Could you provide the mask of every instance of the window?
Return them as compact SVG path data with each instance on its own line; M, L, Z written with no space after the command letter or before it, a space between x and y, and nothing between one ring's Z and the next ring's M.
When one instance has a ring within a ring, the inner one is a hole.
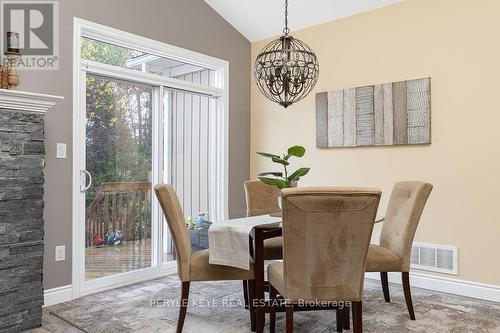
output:
M171 59L164 56L159 56L143 52L130 48L112 44L89 38L81 37L81 43L82 47L81 54L81 58L85 60L89 60L133 70L154 74L164 77L174 78L178 80L188 81L192 74L203 71L209 74L210 79L203 82L197 82L201 85L207 87L216 87L215 80L215 70L192 64L184 61Z

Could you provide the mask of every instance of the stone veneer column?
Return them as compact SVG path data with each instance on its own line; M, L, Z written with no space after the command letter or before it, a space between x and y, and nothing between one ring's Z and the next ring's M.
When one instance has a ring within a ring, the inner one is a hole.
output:
M41 325L43 298L43 254L44 250L43 191L44 178L43 174L45 150L44 145L44 111L58 99L50 96L0 90L0 331L16 332Z

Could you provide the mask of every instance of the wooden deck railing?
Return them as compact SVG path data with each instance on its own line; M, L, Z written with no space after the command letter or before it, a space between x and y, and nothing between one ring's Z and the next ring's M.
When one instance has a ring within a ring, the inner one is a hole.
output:
M97 235L103 239L110 229L123 231L125 241L145 239L151 237L151 190L152 186L150 182L127 182L125 183L103 183L101 187L97 190L95 197L86 210L86 247L93 246L93 236Z

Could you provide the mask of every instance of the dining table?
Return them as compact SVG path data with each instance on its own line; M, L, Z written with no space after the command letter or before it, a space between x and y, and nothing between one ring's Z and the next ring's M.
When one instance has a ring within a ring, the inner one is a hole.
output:
M253 260L255 279L251 286L250 299L247 307L250 312L251 320L251 331L259 333L263 332L265 324L265 314L270 312L271 308L270 302L265 297L265 292L270 290L265 278L264 241L273 238L282 236L282 224L281 213L247 217L245 212L238 211L230 214L228 219L216 221L212 221L208 230L209 246L209 264L220 264L234 267L243 268L241 258L242 253L248 254L248 261ZM384 217L377 217L373 223L378 223L383 222ZM296 309L302 311L313 310L306 306ZM277 307L276 312L285 312L285 307ZM244 236L248 246L244 246L242 241ZM231 238L227 236L233 234Z

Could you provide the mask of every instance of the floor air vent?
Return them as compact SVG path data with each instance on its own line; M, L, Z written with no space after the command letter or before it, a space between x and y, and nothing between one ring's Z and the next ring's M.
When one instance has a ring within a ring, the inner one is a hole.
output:
M413 244L411 258L411 267L417 269L457 275L458 274L457 267L457 246L449 246L433 244L414 242Z

